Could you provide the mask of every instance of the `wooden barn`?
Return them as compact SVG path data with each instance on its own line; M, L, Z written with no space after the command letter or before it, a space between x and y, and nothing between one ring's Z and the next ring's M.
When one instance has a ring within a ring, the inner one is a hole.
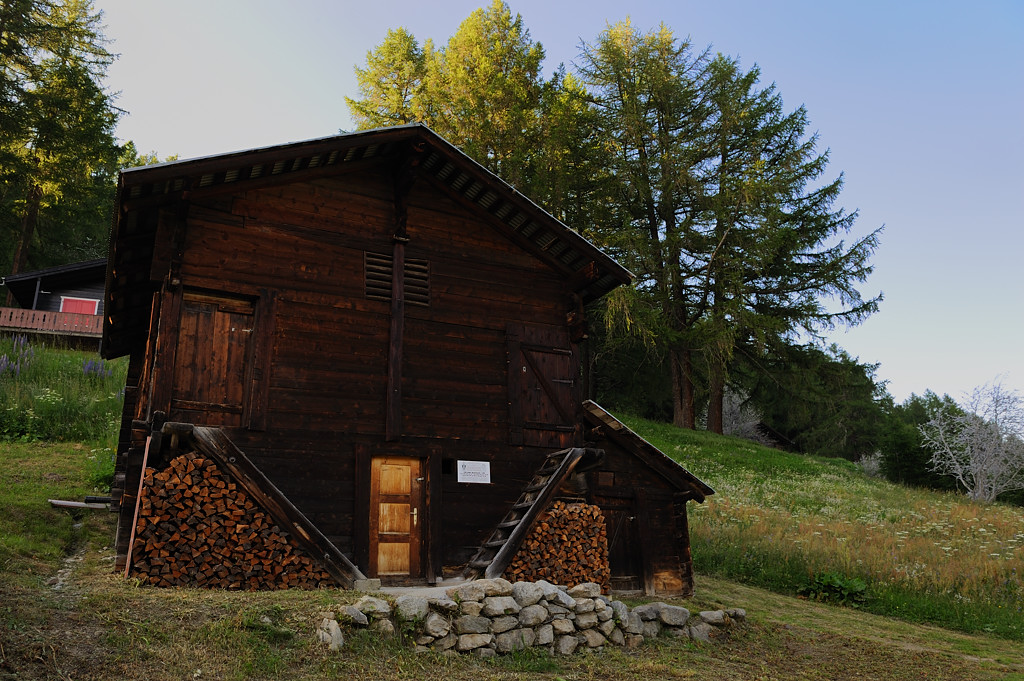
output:
M443 578L502 575L532 528L557 498L600 508L613 588L669 595L693 591L685 502L702 500L714 491L580 394L580 343L586 338L585 306L632 278L618 263L427 128L416 124L127 170L120 177L107 273L102 353L106 358L131 357L113 495L120 511L117 544L119 568L136 569L131 551L145 547L164 572L188 581L184 568L167 568L169 545L202 537L227 558L230 547L210 533L227 531L216 518L158 540L151 534L158 521L176 513L156 509L155 481L176 485L201 508L216 514L216 503L192 481L215 462L218 498L244 492L273 517L266 524L290 536L337 582L347 586L364 577L395 583L435 583ZM236 545L252 552L260 540L253 531ZM239 510L227 529L251 528ZM214 558L198 557L208 573L220 570ZM255 585L239 577L228 586Z

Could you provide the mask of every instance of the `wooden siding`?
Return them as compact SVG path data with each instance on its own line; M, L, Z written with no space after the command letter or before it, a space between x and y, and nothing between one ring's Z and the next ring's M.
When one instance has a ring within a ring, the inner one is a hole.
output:
M265 431L244 426L237 407L201 410L201 395L192 400L195 411L183 411L189 401L174 387L155 388L154 394L176 399L172 415L202 424L225 425L236 443L325 535L346 555L356 555L363 540L357 527L362 510L356 481L370 474L357 469L355 450L362 447L370 458L383 454L429 458L437 477L436 490L445 500L439 517L431 518L433 557L426 556L433 577L465 560L514 499L548 449L509 445L507 324L549 328L549 334L563 334L569 296L563 278L479 218L426 183L417 184L408 197L406 257L429 263L430 304L405 307L402 377L402 442L384 447L390 303L365 296L365 252L390 253L394 218L388 175L370 173L262 189L190 205L179 266L180 290L221 298L261 301L268 291L276 292L266 382ZM177 348L174 374L150 367L151 380L184 382L202 372L202 360L191 358L183 344L201 354L214 351L193 341L203 336L177 305L164 305L160 329ZM491 485L457 483L455 474L439 472L461 459L490 461L493 471ZM171 270L173 253L163 248L165 263L154 263L153 272ZM149 411L166 409L170 404L151 404Z

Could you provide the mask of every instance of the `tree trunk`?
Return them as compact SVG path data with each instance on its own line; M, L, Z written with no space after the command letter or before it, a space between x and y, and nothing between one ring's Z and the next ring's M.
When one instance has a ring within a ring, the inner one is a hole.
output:
M692 378L692 362L690 349L672 347L670 351L670 367L672 378L673 404L673 422L675 426L691 429L695 429L694 392Z
M709 397L707 417L707 430L719 434L723 434L723 412L725 371L722 361L713 357L709 367Z
M37 184L33 182L30 187L26 199L25 212L23 216L20 238L15 250L10 275L21 273L27 265L29 248L36 229L40 204L42 196L42 188ZM9 289L5 305L9 307L13 305L13 296Z

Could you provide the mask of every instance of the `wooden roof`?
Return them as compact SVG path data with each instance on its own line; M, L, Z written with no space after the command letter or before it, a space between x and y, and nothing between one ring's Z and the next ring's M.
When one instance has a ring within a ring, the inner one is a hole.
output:
M715 491L679 464L617 419L595 402L588 400L583 403L585 417L590 425L601 430L601 434L633 454L676 487L679 491L688 493L689 498L702 503L706 497L712 495Z
M107 269L103 353L108 358L125 354L139 342L144 342L152 291L160 284L150 276L156 237L156 226L130 216L141 211L222 194L340 174L383 164L414 161L416 176L427 178L432 184L485 219L498 231L563 275L571 287L586 302L597 299L619 285L631 282L631 274L605 253L422 124L409 124L271 147L128 169L121 173Z

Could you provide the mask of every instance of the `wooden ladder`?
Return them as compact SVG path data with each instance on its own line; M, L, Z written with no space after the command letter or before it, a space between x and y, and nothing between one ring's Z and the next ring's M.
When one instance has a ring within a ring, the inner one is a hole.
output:
M488 579L500 577L515 555L519 547L538 517L550 504L558 488L571 474L588 450L581 448L569 448L550 453L536 472L517 500L469 562L463 572L463 579L470 580L483 576Z

